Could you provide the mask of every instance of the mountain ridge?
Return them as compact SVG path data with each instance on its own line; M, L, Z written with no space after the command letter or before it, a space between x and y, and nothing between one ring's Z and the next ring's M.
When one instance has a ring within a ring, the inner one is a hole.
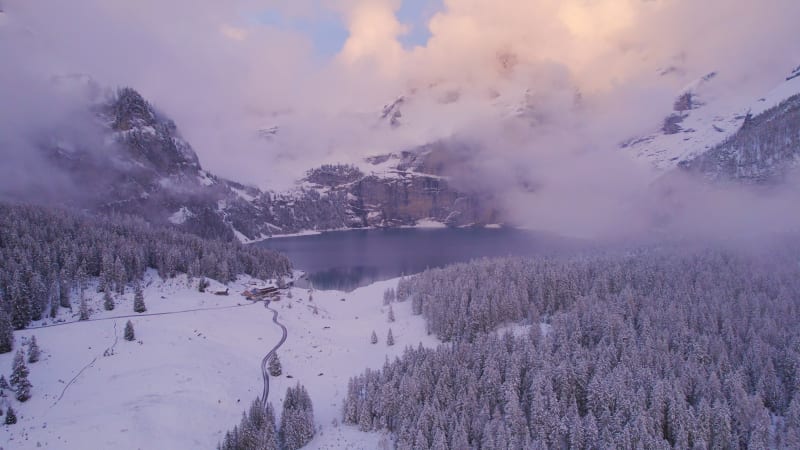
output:
M140 216L153 223L168 224L204 237L249 242L278 235L346 228L413 226L420 220L429 219L455 226L485 223L496 215L477 211L477 196L459 193L450 186L445 176L425 173L423 165L408 165L390 170L351 171L347 179L337 179L325 171L346 169L345 165L311 168L292 190L282 192L266 191L219 177L205 170L190 143L183 139L175 122L152 105L133 88L126 87L103 93L90 78L76 77L60 82L78 84L80 89L92 93L88 108L92 121L93 139L76 138L74 133L50 129L37 138L37 145L47 160L71 181L76 192L62 192L47 200L102 213L121 212ZM423 149L404 153L405 161L425 160L431 152Z

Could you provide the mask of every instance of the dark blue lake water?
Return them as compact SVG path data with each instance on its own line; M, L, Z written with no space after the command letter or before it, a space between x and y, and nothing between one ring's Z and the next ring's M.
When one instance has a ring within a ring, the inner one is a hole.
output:
M550 235L513 229L398 229L356 230L324 233L319 235L270 239L256 244L284 253L289 257L295 268L306 272L308 279L316 289L334 289L347 291L379 281L420 272L428 268L441 267L452 263L463 262L482 257L517 256L528 256L559 251L574 246L572 242Z

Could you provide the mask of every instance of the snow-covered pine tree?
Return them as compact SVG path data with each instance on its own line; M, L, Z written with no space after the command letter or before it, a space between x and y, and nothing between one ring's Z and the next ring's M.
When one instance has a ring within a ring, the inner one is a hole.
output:
M268 369L271 376L275 376L276 377L282 375L282 366L277 354L276 352L270 360Z
M271 404L267 404L266 409L258 398L251 403L250 409L246 412L243 412L240 424L231 431L226 432L224 439L217 447L220 450L279 450L277 429L274 410Z
M13 327L9 316L1 306L0 309L0 354L9 352L13 350L14 338L13 331Z
M147 309L144 300L143 291L140 286L137 285L134 296L134 303L133 308L135 313L142 313L147 311Z
M124 265L119 257L116 257L114 263L113 269L114 285L115 290L118 295L123 295L125 291L125 286L127 279L127 274Z
M23 329L31 322L31 308L29 295L30 295L27 284L23 282L22 277L19 271L15 270L7 286L7 294L11 303L11 318L12 324L15 329Z
M115 306L115 303L108 287L104 292L103 299L104 297L104 309L108 311L114 310Z
M378 342L378 338L376 333L373 329L370 339L370 343L373 344L377 344Z
M265 412L264 425L261 431L259 442L260 446L259 449L268 450L278 450L279 446L278 431L276 423L276 417L274 409L271 403L268 403ZM260 401L258 404L259 408L261 407Z
M32 321L37 321L42 319L46 300L47 298L47 290L40 273L36 272L27 275L28 283L29 287L28 291L30 296L30 316Z
M296 450L306 445L313 438L315 431L313 412L313 407L309 396L305 388L298 383L295 387L291 387L287 389L287 393L283 405L283 411L279 433L279 437L283 450Z
M15 397L18 401L23 402L27 401L31 397L30 390L32 386L28 379L29 371L25 364L24 357L22 350L18 350L14 357L12 373L9 380L11 386L15 391Z
M243 449L264 450L278 450L278 436L273 409L270 403L265 408L259 399L255 399L251 404L249 411L243 417L239 429L239 448Z
M0 375L0 390L9 390L10 388L10 386L4 375Z
M59 303L60 307L67 308L71 309L70 290L68 281L69 277L66 268L62 268L60 272L58 283L58 290Z
M134 328L132 323L129 319L126 323L124 331L124 339L128 341L133 341L135 338L135 333Z
M35 336L31 336L28 346L28 363L35 363L39 361L41 353L38 345Z
M16 414L11 405L9 405L6 413L5 422L6 425L12 425L17 423L17 419Z
M201 277L198 283L198 291L205 294L207 287L211 286L210 285L210 283L205 277Z
M383 298L383 302L384 306L388 305L394 301L395 301L395 292L393 288L388 288L384 291Z
M387 346L392 346L396 343L395 342L392 330L390 327L389 329L386 340Z
M395 317L395 313L394 313L392 305L389 305L388 318L388 322L391 323L395 322L396 318Z
M81 298L79 308L79 320L84 321L89 320L90 316L89 309L85 296L86 295L81 294Z

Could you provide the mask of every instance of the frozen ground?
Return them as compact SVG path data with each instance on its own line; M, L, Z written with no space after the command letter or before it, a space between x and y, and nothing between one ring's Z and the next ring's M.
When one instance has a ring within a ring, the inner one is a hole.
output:
M103 312L100 294L92 294L93 319L105 319L74 323L77 317L59 317L68 323L16 332L16 349L34 334L44 354L39 362L29 365L33 397L24 404L12 401L20 422L0 428L0 447L7 449L49 448L70 449L103 448L128 449L168 448L173 449L214 448L225 431L237 424L242 412L261 391L260 359L280 338L280 329L271 322L271 313L260 304L251 304L239 295L250 280L244 278L230 285L230 297L199 292L182 277L163 282L150 272L145 294L148 313L169 314L133 317L137 341L127 342L121 336L127 318L112 318L132 314L132 293L118 299L115 311ZM341 405L348 379L368 367L379 368L387 357L398 356L406 345L435 345L437 340L426 335L422 318L411 316L410 303L394 303L396 322L391 324L397 345L388 348L384 340L390 325L381 299L385 288L396 284L396 280L373 284L350 293L331 291L314 291L310 300L308 290L295 288L290 299L285 297L274 305L290 334L279 354L284 370L283 376L271 379L270 401L279 411L287 387L299 381L305 385L313 399L318 432L309 449L379 449L385 436L364 433L335 423L341 420ZM0 371L9 376L13 354L0 355ZM368 343L372 329L378 333L379 344ZM221 287L214 283L210 293Z

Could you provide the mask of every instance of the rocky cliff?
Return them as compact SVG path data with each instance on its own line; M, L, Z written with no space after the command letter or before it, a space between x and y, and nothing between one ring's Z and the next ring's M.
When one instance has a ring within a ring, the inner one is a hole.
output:
M376 166L376 171L366 175L358 171L358 176L329 187L335 192L345 192L348 199L348 210L350 215L347 226L374 227L412 226L422 219L432 220L450 226L477 226L499 222L499 214L487 194L466 194L453 188L448 178L435 169L435 162L442 156L438 151L422 148L415 151L379 156L369 160ZM314 170L308 180L316 179Z

